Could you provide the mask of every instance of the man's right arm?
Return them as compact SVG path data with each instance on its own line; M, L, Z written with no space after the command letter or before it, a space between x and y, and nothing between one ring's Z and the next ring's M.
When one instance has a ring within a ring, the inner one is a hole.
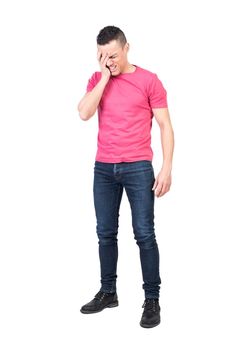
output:
M87 92L81 100L78 105L78 109L79 113L81 119L85 121L89 120L95 113L99 104L100 101L104 90L107 83L109 79L104 76L102 76L98 83L96 85L92 90L92 91Z
M79 113L81 119L85 121L90 119L95 113L101 99L104 90L106 85L108 82L111 74L109 69L107 68L108 54L108 53L102 56L101 51L98 50L97 54L97 58L100 66L101 72L101 78L94 88L90 91L86 93L79 103L78 105L78 109Z

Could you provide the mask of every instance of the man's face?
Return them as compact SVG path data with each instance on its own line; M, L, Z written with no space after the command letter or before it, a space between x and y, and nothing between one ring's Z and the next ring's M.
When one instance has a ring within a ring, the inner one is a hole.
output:
M120 74L125 67L128 61L127 60L128 43L127 42L123 48L119 42L120 41L113 40L108 43L109 44L101 45L97 45L98 49L98 52L99 50L103 56L107 53L109 58L107 62L107 65L110 70L112 75L115 76Z

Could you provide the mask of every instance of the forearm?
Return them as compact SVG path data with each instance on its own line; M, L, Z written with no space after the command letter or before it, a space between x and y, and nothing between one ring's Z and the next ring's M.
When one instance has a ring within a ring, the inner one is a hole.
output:
M81 119L86 120L90 119L95 113L100 101L103 94L103 92L108 81L107 79L103 78L100 79L100 80L90 93L84 96L81 100L78 105L78 109L80 116Z
M169 123L164 125L163 125L160 130L161 130L161 140L163 155L163 163L162 168L168 171L169 173L172 169L172 165L174 146L174 133L171 125Z

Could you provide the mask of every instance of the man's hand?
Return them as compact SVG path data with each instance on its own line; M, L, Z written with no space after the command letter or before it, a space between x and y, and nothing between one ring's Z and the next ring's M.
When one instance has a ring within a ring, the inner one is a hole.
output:
M156 178L152 189L157 197L161 197L162 196L170 190L171 182L171 170L169 170L162 168Z
M102 75L102 77L104 77L109 80L110 76L111 76L111 72L110 71L106 65L109 58L108 52L104 55L103 56L100 50L98 50L97 57L100 67Z

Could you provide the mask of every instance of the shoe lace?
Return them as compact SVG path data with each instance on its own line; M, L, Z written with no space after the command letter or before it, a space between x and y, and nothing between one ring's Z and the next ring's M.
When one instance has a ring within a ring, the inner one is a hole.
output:
M98 301L102 301L105 296L109 294L101 291L100 291L95 295L95 299L100 300Z
M143 302L142 308L144 308L144 311L148 311L150 310L156 312L156 305L158 308L158 299L145 299L144 304Z

